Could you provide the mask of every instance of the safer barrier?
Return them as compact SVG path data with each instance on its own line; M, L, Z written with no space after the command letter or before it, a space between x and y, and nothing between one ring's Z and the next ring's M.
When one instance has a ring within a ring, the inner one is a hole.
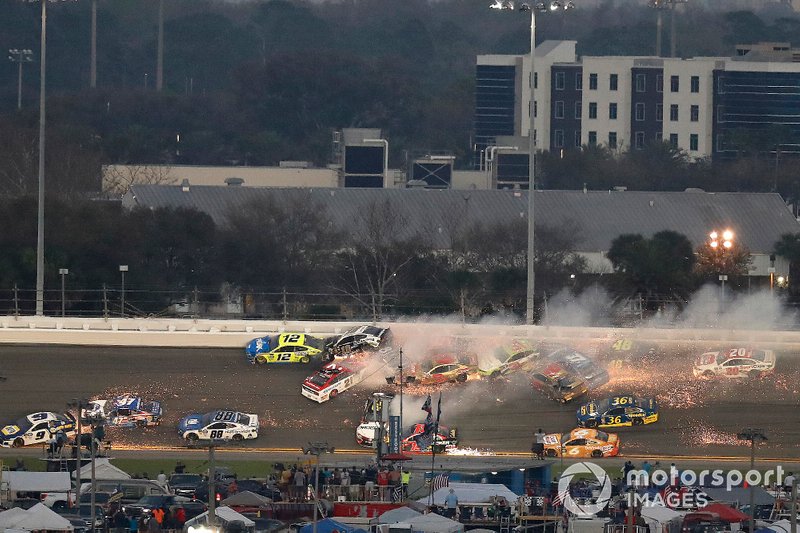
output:
M355 322L180 319L134 318L123 319L73 318L38 316L10 317L0 317L0 344L43 344L117 346L241 348L252 338L272 333L289 332L303 332L320 336L336 335L359 323ZM610 328L449 323L420 320L416 322L384 323L406 339L424 335L453 335L542 338L555 341L569 342L578 339L605 339L610 340L622 338L663 342L679 342L698 341L769 345L776 347L800 346L800 332L789 331L735 330L726 329Z

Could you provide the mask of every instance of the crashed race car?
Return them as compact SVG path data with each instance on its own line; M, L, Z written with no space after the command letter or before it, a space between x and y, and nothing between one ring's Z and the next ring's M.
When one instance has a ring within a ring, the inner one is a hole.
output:
M368 374L368 368L366 364L350 361L346 363L333 362L326 365L316 373L306 378L301 386L301 394L306 397L319 403L332 399L348 389L363 381Z
M135 395L120 395L109 400L99 399L90 401L85 409L81 409L81 417L83 421L102 420L106 425L116 427L146 427L159 425L162 417L162 409L160 401L146 401Z
M17 448L29 445L47 443L53 435L61 431L66 435L74 433L76 425L72 415L68 413L64 414L49 412L38 412L22 417L12 424L7 425L0 429L0 447L12 447Z
M755 350L744 348L731 348L723 350L704 353L696 358L693 367L693 373L695 377L709 379L717 377L728 378L759 378L774 372L776 360L775 353L771 350Z
M616 427L641 425L653 423L658 420L658 406L656 400L652 398L637 398L630 396L616 396L609 398L590 402L581 406L577 411L578 426L591 428L596 427Z
M390 329L367 325L361 325L346 331L339 336L329 337L325 342L325 350L330 358L347 355L354 352L376 350L389 344L391 340L391 334Z
M520 372L532 370L538 362L540 357L540 352L532 342L526 339L516 339L509 344L498 347L493 354L479 358L479 371L480 375L490 377L496 377L509 374L515 372Z
M279 363L309 363L312 358L320 357L324 347L322 339L303 333L284 333L275 335L269 335L251 340L246 347L245 352L248 362L252 364Z
M551 345L544 353L546 358L551 361L560 363L582 378L591 390L598 388L609 382L610 378L608 371L597 363L585 355L568 346Z
M569 457L582 458L593 458L612 457L619 454L619 440L618 435L594 429L575 428L568 434L549 434L544 436L544 454L549 457L557 457L561 455Z
M415 454L428 454L433 453L434 446L436 453L446 453L456 448L458 444L457 431L455 428L448 428L444 426L439 426L437 431L433 437L425 437L425 423L418 423L411 427L410 434L402 439L401 444L401 452Z
M248 414L230 410L220 410L202 414L190 414L181 419L178 426L178 434L192 444L199 440L224 440L241 441L247 439L254 439L258 437L259 427L259 420L257 414Z
M545 366L531 373L531 383L534 389L543 394L550 399L562 403L567 403L575 400L587 394L588 388L585 382L576 374L564 365L560 363L550 363Z

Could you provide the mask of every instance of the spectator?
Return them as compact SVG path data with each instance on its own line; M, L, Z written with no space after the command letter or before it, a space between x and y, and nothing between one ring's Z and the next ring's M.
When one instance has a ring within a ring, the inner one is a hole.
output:
M128 516L128 526L130 533L138 533L139 529L139 521L136 517L132 516Z
M453 519L455 518L458 505L458 498L453 489L451 488L448 494L445 499L445 505L446 517Z
M147 533L161 533L161 527L158 521L155 516L151 516L147 522Z
M181 461L177 461L174 471L175 474L183 474L185 471L185 466Z
M153 509L152 514L153 517L158 523L160 527L162 525L164 520L165 514L164 510L161 508L157 508Z
M301 470L297 470L294 475L294 497L297 501L301 501L305 500L304 495L307 481L306 474Z
M401 471L401 480L403 491L403 496L408 498L408 487L410 482L411 476L410 472L403 468Z
M128 518L120 507L113 515L112 520L113 526L116 533L124 533L129 524Z
M235 479L234 478L228 486L227 491L227 496L229 497L233 495L238 493L238 485Z
M175 521L176 529L182 529L186 520L186 515L184 507L178 507L175 512Z
M784 478L783 483L784 490L789 491L791 491L796 478L793 473L794 472L788 472L787 476Z
M540 460L544 460L544 442L545 434L541 428L538 428L534 436L534 440L532 446L532 451L535 456Z
M401 484L401 473L399 467L394 469L393 469L388 473L389 483L390 486L395 487Z

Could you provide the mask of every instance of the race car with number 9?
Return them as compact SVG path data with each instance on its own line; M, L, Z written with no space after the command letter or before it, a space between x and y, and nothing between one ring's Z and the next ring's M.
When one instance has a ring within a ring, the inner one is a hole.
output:
M323 339L302 333L281 333L283 334L272 335L256 338L249 342L245 350L247 359L251 364L278 363L309 363L312 358L318 357L323 353L324 347Z
M0 447L19 447L49 442L51 436L63 430L67 435L75 432L75 421L69 416L52 412L37 412L18 419L15 423L4 426L0 431Z
M254 439L258 437L259 427L259 420L257 414L248 414L230 410L218 410L203 414L190 414L181 419L178 426L178 432L180 436L190 442L195 442L199 440L224 440L241 441L247 439Z

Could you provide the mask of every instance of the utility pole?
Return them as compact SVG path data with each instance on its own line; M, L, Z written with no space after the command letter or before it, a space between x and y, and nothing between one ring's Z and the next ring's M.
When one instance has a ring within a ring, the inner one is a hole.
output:
M95 89L97 82L97 0L92 0L91 9L91 43L90 88Z
M315 478L313 496L314 504L312 533L317 533L319 504L319 477L320 455L324 453L334 453L335 449L334 447L329 446L327 442L309 442L307 447L303 448L302 450L305 455L312 455L316 456Z
M159 0L158 17L158 40L157 61L156 84L156 91L159 92L163 89L163 65L164 43L164 17L163 12L164 0Z
M18 88L17 109L20 110L22 106L22 85L23 63L28 63L33 61L33 52L29 49L8 49L9 56L8 57L9 60L18 64Z
M737 438L741 440L749 440L751 445L750 470L754 470L755 448L757 441L766 441L767 438L760 429L748 428L737 434ZM751 483L749 490L749 530L751 533L755 531L754 526L755 520L754 497L754 488Z

